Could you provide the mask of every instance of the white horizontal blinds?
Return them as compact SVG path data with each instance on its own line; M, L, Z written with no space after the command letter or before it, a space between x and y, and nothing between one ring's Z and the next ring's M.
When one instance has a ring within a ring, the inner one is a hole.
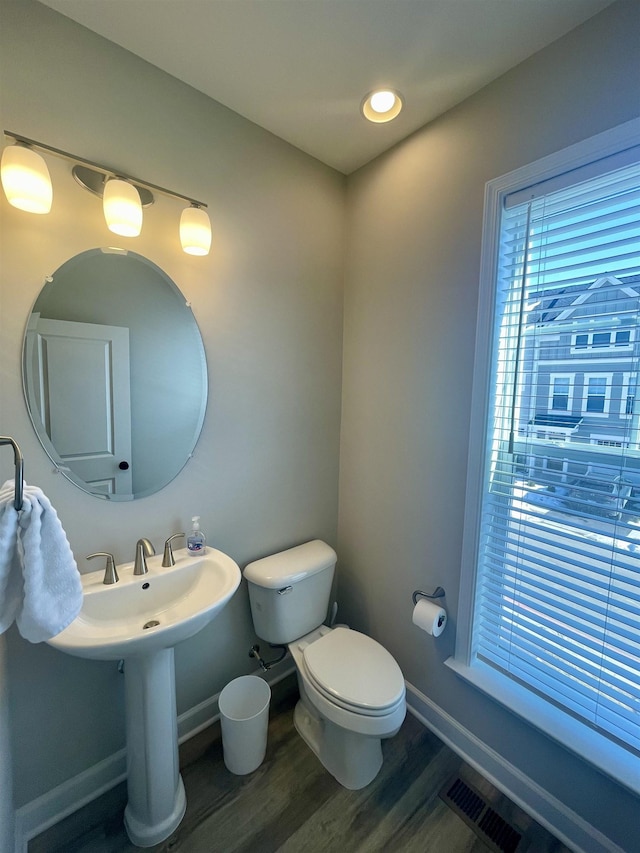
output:
M484 496L482 510L474 638L476 655L605 733L640 752L640 401L637 389L640 372L640 168L638 163L503 210L497 275L496 314Z
M532 184L515 191L510 192L505 199L504 205L506 209L528 202L532 199L550 195L551 193L583 183L593 178L598 178L604 174L611 173L629 165L634 166L640 159L640 144L631 144L616 153L606 155L574 167L567 171L544 177Z

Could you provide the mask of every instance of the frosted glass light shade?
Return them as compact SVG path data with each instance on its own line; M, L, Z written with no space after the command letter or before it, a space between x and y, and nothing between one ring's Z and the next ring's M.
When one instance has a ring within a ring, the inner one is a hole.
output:
M30 148L19 145L13 145L4 149L2 156L0 169L2 184L9 203L16 208L32 213L45 214L50 212L52 201L52 187L50 175L45 161L37 152Z
M135 186L121 179L113 178L105 183L103 198L103 210L108 229L121 236L134 237L139 235L142 227L142 208L140 196Z
M207 212L202 208L191 206L183 210L180 222L180 237L182 247L185 253L202 256L209 254L212 236L210 221Z

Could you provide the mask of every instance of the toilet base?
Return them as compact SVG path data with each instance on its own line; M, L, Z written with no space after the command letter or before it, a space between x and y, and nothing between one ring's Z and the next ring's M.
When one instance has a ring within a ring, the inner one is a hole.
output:
M376 777L382 765L381 739L348 731L321 717L300 698L294 710L294 724L297 731L325 767L344 788L356 790L366 787Z

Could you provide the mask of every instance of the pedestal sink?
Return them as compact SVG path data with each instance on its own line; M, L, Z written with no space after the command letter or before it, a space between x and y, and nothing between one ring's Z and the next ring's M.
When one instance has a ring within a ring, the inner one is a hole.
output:
M182 820L186 806L184 787L179 773L175 690L174 645L194 635L215 618L237 589L241 578L239 567L228 555L211 548L203 556L191 557L185 549L175 552L175 566L163 569L160 556L147 559L148 575L133 576L133 563L118 566L119 583L103 585L104 570L82 575L84 598L81 613L64 631L48 641L51 646L75 656L105 660L125 660L125 678L128 802L125 812L125 825L131 841L141 847L153 846L168 837Z

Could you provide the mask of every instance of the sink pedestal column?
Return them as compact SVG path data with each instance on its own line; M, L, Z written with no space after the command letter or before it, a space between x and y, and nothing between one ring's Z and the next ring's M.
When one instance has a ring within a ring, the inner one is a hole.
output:
M137 846L150 847L166 839L180 823L185 813L186 801L183 783L179 773L175 687L174 650L170 648L143 655L129 657L125 661L125 680L128 802L125 812L125 826L130 839Z

